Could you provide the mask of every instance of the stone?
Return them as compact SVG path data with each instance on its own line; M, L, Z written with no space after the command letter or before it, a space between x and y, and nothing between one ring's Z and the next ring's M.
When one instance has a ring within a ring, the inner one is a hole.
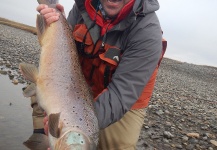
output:
M0 70L0 74L5 75L7 74L7 71Z
M165 113L161 110L159 110L155 113L160 116L164 114Z
M197 133L187 133L186 135L189 137L195 138L199 138L201 136Z
M12 83L16 85L20 82L16 79L13 79L12 82Z
M217 141L213 140L210 140L210 144L211 143L215 146L217 147Z
M175 136L168 131L164 131L163 135L165 135L163 136L169 139L173 138Z
M190 144L186 146L186 149L189 150L193 150L194 149L194 145L192 144Z
M179 144L175 146L177 149L183 149L182 145Z
M182 139L184 141L188 141L189 138L187 136L183 136Z

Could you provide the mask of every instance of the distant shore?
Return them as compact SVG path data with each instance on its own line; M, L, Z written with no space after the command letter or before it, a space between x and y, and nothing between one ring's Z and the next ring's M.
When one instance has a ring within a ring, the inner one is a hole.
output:
M217 72L217 68L215 67L196 65L165 58L164 58L161 64L158 74L153 95L147 110L147 116L144 121L144 123L136 150L174 150L178 149L189 150L197 149L206 150L217 150ZM15 80L19 83L27 83L22 77L19 72L18 66L20 62L32 63L38 66L38 62L40 53L40 48L34 27L25 26L25 29L22 24L11 22L0 18L0 30L0 74L8 75L11 80Z
M37 33L37 32L36 28L25 24L20 23L10 20L0 17L0 24L2 24L13 27L27 31L32 33L36 35Z

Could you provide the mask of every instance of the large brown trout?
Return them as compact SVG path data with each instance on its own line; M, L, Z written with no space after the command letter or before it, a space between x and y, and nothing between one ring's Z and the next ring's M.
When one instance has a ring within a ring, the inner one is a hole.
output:
M37 15L37 22L36 24L38 37L41 48L39 66L37 69L34 65L22 63L21 62L20 67L21 72L26 79L34 83L29 86L24 92L25 97L30 97L35 95L40 106L46 113L48 115L49 139L50 146L52 150L90 150L95 149L98 141L98 132L99 130L96 115L93 104L93 98L89 90L88 86L82 73L77 52L75 43L72 37L71 30L64 16L61 14L59 20L47 26L42 15ZM38 0L39 4L46 4L50 7L56 8L54 7L58 0ZM33 149L36 143L35 142L34 145L27 145Z

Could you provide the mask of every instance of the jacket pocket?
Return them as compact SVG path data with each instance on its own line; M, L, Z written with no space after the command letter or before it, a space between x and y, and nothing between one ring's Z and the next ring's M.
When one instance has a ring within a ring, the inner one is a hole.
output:
M102 61L101 65L100 63L100 69L102 75L103 73L104 80L103 78L104 82L104 88L106 88L111 80L112 76L116 69L120 60L120 49L113 47L111 47L103 53L99 55L99 57Z

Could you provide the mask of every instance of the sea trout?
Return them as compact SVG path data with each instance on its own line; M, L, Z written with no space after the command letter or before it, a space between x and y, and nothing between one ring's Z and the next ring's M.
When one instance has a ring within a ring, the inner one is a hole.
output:
M61 14L59 20L47 26L42 15L37 15L37 19L36 23L38 39L41 46L41 50L39 63L39 67L29 64L21 63L19 67L22 74L25 78L33 83L24 90L24 96L29 97L36 95L38 103L48 116L49 138L50 148L53 150L91 150L95 149L98 141L98 133L99 131L98 122L93 104L93 98L88 86L82 73L77 52L75 43L72 37L72 32L64 16L59 12ZM38 0L39 4L46 4L50 7L55 8L56 0ZM33 150L37 143L32 144L26 145Z

